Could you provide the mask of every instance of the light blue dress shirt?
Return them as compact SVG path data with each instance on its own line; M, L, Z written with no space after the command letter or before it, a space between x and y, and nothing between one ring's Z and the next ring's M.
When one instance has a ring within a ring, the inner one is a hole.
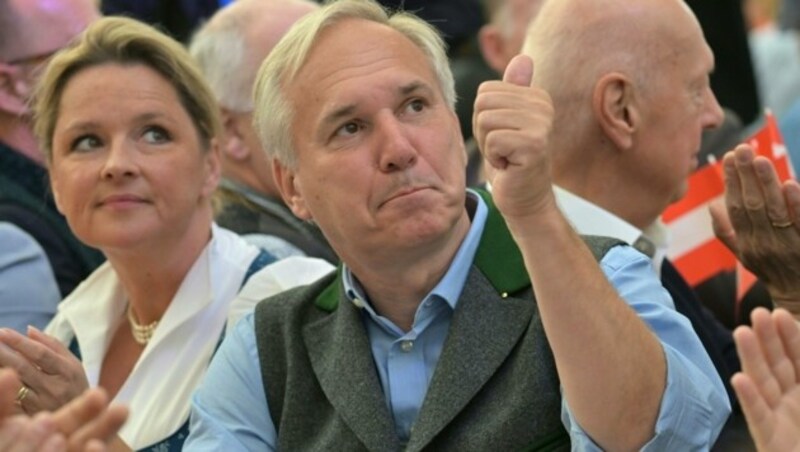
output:
M0 327L9 327L25 335L28 324L43 330L55 314L61 297L52 269L45 253L33 237L11 223L0 222Z
M671 299L654 274L648 258L629 247L615 247L601 260L601 267L617 291L660 338L667 361L667 385L656 426L656 434L644 450L700 450L710 448L730 411L724 388L711 362L687 319L675 312ZM444 343L453 313L476 252L486 219L487 208L479 196L472 192L467 195L479 201L471 227L448 271L437 286L419 304L411 330L406 332L375 312L367 302L357 282L346 268L344 274L345 288L352 301L363 309L365 325L387 405L394 418L397 435L404 443L408 438L410 429L420 409ZM204 382L194 395L191 419L190 436L185 445L186 450L277 450L277 436L264 391L254 330L254 319L251 313L239 323L224 341L211 364ZM562 420L571 438L573 450L599 450L573 418L565 401L562 405Z

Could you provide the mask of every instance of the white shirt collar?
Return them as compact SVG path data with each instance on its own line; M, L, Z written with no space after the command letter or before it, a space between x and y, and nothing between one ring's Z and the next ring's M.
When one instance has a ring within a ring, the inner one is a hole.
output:
M660 273L661 263L665 256L669 240L669 233L663 222L659 219L643 230L636 227L612 213L560 187L553 185L554 193L559 207L578 233L586 235L597 235L615 238L623 241L633 246L641 239L648 240L654 247L651 259L658 275Z

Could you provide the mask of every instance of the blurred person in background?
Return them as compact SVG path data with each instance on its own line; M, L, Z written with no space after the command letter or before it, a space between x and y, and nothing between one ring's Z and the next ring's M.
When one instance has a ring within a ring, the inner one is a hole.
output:
M19 332L24 333L29 325L40 329L45 327L56 313L57 306L61 299L51 267L43 250L31 236L11 223L0 222L0 326L12 328Z
M289 27L299 18L318 7L316 3L305 0L240 0L220 10L193 36L189 50L209 83L219 105L223 128L220 140L222 178L218 192L222 205L215 218L218 224L242 235L245 239L277 256L299 254L322 258L335 264L338 260L317 227L296 217L284 204L273 178L271 160L261 145L252 126L252 88L260 64Z
M99 252L84 245L72 234L64 218L57 210L50 193L45 165L45 157L33 135L30 102L32 91L42 69L52 54L65 46L91 22L100 16L93 0L65 0L56 2L48 0L5 0L0 3L0 220L14 224L34 238L45 252L54 274L62 297L67 295L104 260Z

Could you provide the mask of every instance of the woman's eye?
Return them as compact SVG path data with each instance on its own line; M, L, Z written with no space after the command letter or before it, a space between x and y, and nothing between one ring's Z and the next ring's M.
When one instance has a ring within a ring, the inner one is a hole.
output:
M146 129L142 137L149 143L154 144L160 144L166 142L170 140L170 136L168 132L164 129L160 127L155 126L151 126Z
M72 142L71 149L78 152L85 152L90 151L101 146L102 144L100 140L96 136L90 135L86 135L77 138Z

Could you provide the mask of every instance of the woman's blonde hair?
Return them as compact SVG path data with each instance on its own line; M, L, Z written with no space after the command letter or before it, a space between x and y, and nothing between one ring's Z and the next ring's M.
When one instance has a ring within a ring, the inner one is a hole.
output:
M173 85L181 102L197 129L203 149L209 149L211 140L220 134L221 128L217 104L212 93L195 63L181 44L150 26L132 19L120 17L107 17L95 21L75 40L54 56L42 74L33 96L34 132L49 163L52 158L52 147L54 130L58 118L60 101L65 86L71 78L83 69L110 63L126 65L142 64L157 72Z

